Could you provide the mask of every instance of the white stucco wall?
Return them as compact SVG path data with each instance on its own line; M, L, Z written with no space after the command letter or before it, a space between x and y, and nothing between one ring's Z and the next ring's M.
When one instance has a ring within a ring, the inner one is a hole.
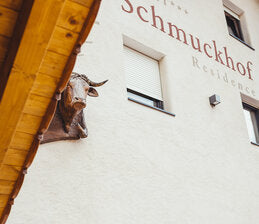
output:
M183 0L175 0L173 5L164 5L162 0L130 0L135 8L141 4L150 12L150 6L154 5L157 13L167 21L175 24L189 33L198 36L203 43L215 40L220 48L226 46L233 59L245 63L249 60L253 62L252 71L254 80L245 77L175 39L139 19L135 11L131 14L122 11L121 5L128 6L123 0L103 0L97 21L77 61L75 71L88 74L91 79L98 81L109 79L108 83L98 89L100 98L88 98L88 106L85 112L89 135L87 139L76 141L64 141L42 145L27 175L22 188L9 217L7 224L75 224L172 224L257 224L259 217L259 147L250 144L243 113L239 89L231 84L231 79L256 92L255 98L259 99L259 58L258 54L259 44L259 0L231 0L245 11L247 27L254 51L228 35L221 0L197 0L193 1ZM127 100L126 83L123 65L123 34L166 56L160 62L166 111L176 113L176 118ZM221 74L220 78L193 66L193 57L197 58L199 64L222 74L227 72L229 83L224 82ZM209 105L208 97L215 93L221 96L222 103L214 108Z

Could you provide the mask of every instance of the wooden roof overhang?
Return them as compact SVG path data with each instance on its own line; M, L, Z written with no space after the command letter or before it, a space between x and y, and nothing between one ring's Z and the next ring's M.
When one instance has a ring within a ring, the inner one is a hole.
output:
M81 45L85 42L93 24L100 6L101 0L0 0L0 121L0 224L4 224L8 217L13 203L22 185L24 177L36 154L41 139L51 121L62 92L66 86L75 63L76 57L80 50Z

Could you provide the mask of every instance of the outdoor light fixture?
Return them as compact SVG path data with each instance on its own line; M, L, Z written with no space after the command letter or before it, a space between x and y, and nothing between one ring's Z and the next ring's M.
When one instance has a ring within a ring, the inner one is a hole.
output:
M214 106L218 105L221 101L220 100L220 96L215 94L210 97L209 98L210 103L213 107Z

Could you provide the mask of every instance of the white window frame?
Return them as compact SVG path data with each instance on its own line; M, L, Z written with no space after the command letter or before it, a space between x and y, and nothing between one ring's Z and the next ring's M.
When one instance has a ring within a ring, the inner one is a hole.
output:
M237 38L242 41L246 41L244 39L243 30L241 24L240 18L239 15L234 12L230 9L225 6L224 7L224 8L226 20L227 25L229 34L234 37ZM228 20L232 21L234 23L234 27L237 34L237 35L231 33L229 29Z
M259 110L245 103L243 103L243 107L244 113L245 118L248 131L249 137L251 142L259 145Z
M240 8L229 0L223 0L223 4L224 14L226 18L226 13L233 17L238 21L240 28L240 30L242 37L241 39L238 37L230 33L229 30L228 31L229 35L233 37L241 42L253 50L255 49L252 47L251 46L251 42L249 34L245 16L245 12L244 10ZM228 29L228 25L226 24Z
M124 45L123 48L125 60L125 71L127 83L127 91L129 99L148 106L164 110L162 91L161 79L159 61L131 47Z

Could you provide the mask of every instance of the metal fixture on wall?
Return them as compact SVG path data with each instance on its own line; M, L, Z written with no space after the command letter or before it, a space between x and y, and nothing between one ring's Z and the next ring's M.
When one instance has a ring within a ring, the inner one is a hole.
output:
M211 105L214 106L219 105L217 104L221 103L220 96L215 94L211 96L210 95L209 100Z

